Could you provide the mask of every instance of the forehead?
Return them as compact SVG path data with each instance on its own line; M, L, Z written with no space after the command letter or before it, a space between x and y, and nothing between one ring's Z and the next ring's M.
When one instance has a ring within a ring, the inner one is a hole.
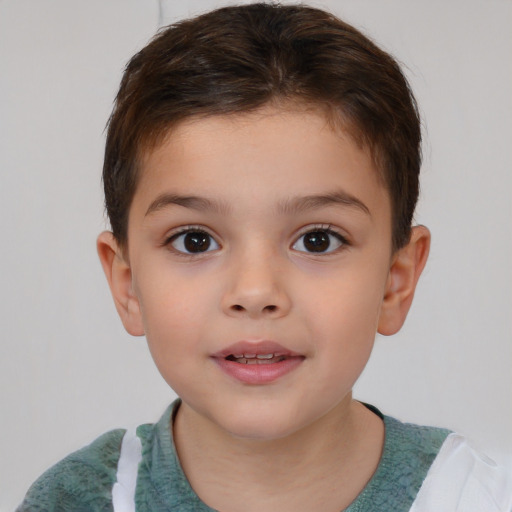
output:
M376 196L383 196L388 204L388 195L369 151L358 144L347 131L337 128L318 110L272 108L268 107L252 113L189 119L174 127L159 145L145 154L140 167L141 172L134 203L144 203L146 207L162 192L208 196L214 194L228 202L237 195L260 201L282 200L285 195L305 195L313 193L328 193L343 187L351 195L360 195L368 202L375 203Z

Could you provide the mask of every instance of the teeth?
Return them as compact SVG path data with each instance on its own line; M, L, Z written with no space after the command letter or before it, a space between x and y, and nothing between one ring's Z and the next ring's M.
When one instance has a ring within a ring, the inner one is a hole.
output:
M241 359L243 358L248 359L252 359L256 358L262 360L266 360L271 359L275 357L277 357L274 353L262 354L247 353L243 354L241 353L239 354L232 354L231 358L232 357L236 359Z
M240 364L247 364L251 365L256 364L269 364L282 361L286 357L282 356L278 356L272 353L268 354L234 354L231 356L233 361L235 361Z
M244 359L238 360L239 363L243 363L249 365L258 365L271 364L277 361L274 361L270 359L264 359L253 358L249 359Z

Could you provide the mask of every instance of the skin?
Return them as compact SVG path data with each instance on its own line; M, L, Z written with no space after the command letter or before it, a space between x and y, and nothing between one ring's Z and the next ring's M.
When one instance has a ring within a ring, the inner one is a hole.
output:
M402 327L428 253L430 236L426 227L414 227L409 245L394 253L391 248L391 202L367 151L357 145L347 133L332 129L319 112L294 109L286 110L267 107L257 113L186 121L173 130L164 142L144 158L141 178L129 213L128 246L122 251L109 231L99 235L98 250L124 327L133 335L146 335L151 353L162 376L183 400L174 427L177 449L185 473L196 493L211 507L226 512L238 510L337 510L345 508L366 485L378 465L384 438L383 421L352 398L351 389L367 363L377 333L392 334ZM243 383L222 371L212 356L241 340L253 343L271 339L302 357L299 365L276 380L262 385ZM186 254L184 229L206 232L207 250ZM320 252L311 252L311 233L321 234L331 244ZM183 200L195 196L209 201Z

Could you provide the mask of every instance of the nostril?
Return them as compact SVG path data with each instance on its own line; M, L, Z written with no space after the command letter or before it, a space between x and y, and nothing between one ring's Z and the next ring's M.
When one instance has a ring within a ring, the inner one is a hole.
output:
M274 312L279 308L275 305L266 305L262 310L263 312L267 312L272 313L270 312ZM239 304L235 304L230 307L234 311L240 312L247 311L245 307Z

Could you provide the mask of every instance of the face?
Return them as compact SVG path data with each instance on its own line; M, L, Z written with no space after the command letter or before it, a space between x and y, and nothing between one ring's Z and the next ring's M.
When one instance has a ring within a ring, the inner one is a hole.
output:
M128 257L134 306L132 315L139 318L156 365L167 382L183 400L183 406L216 428L235 436L264 439L279 438L291 434L341 410L350 400L350 390L367 362L378 327L382 304L389 282L391 258L391 213L389 197L367 152L342 131L333 131L319 113L299 111L266 110L257 113L188 121L178 126L158 148L146 156L130 212L128 234Z

